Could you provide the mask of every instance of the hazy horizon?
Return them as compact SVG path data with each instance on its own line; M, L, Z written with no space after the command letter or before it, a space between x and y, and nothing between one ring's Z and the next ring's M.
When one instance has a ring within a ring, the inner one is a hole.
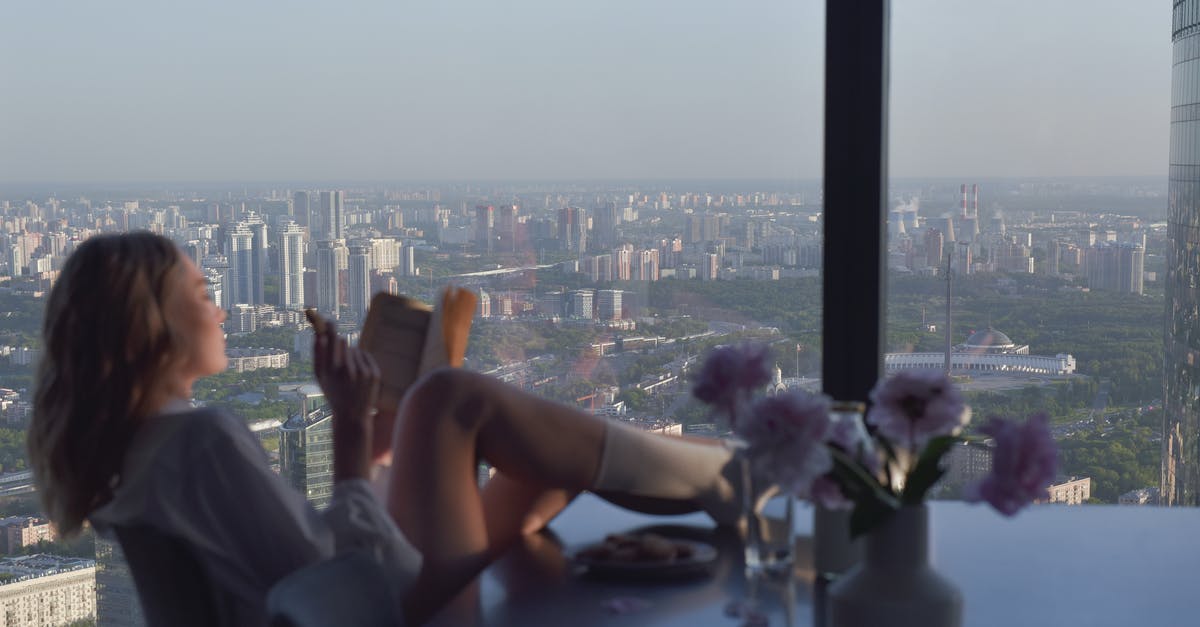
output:
M0 6L0 20L17 27L0 40L0 73L8 90L0 103L0 185L261 184L265 181L417 182L815 180L820 178L824 2L741 4L711 0L563 5L542 0L434 5L295 3L282 11L222 1L183 9L136 0L122 6L74 5L68 14L39 2ZM1102 177L1166 177L1170 95L1170 5L1132 6L1114 0L969 6L950 0L910 0L893 4L890 142L892 180Z

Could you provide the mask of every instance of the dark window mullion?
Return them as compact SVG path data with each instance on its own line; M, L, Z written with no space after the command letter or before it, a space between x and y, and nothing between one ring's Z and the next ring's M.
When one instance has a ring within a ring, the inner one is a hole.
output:
M824 215L822 375L824 392L838 400L866 400L868 392L882 373L886 283L887 156L888 40L890 4L889 0L826 0L826 20L824 180Z

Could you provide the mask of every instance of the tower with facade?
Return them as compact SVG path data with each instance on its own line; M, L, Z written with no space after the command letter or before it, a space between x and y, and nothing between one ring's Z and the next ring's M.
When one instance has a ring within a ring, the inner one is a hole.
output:
M333 240L345 237L344 230L345 221L344 214L344 191L324 191L320 193L320 200L314 217L315 223L309 225L313 238L318 240L325 239Z
M239 222L232 226L226 235L226 252L230 268L229 278L230 282L227 286L227 297L230 304L264 304L263 285L263 274L266 264L266 225L260 220L254 219Z
M1173 52L1168 201L1168 240L1166 257L1164 351L1164 383L1160 498L1163 505L1198 505L1200 490L1200 380L1200 293L1191 284L1200 273L1200 230L1195 226L1200 220L1200 121L1194 111L1200 108L1200 10L1200 0L1175 0L1173 11Z
M279 234L280 300L279 304L283 307L290 309L302 309L305 301L304 294L304 265L303 261L304 245L304 229L292 221L283 226Z
M298 411L290 416L279 429L280 476L318 509L328 505L333 493L333 448L332 415L319 388L313 385L305 385L296 391L299 403Z
M348 304L353 322L360 323L365 319L371 296L370 281L371 270L370 261L370 248L364 244L358 243L349 247L349 269Z
M338 249L340 242L333 240L322 240L317 242L317 270L316 274L317 282L317 307L322 313L336 318L340 317L340 280L337 259Z

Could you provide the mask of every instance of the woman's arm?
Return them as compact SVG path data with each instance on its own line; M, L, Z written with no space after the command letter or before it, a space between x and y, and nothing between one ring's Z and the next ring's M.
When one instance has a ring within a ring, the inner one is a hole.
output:
M334 483L355 479L369 479L372 453L372 417L379 392L380 370L369 354L347 344L345 340L337 335L336 326L331 320L321 318L309 309L308 316L314 327L314 372L333 414L334 456Z

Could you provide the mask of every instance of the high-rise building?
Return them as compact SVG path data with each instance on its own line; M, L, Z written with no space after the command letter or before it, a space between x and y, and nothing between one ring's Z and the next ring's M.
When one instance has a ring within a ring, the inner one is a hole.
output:
M370 247L360 244L354 244L349 249L349 285L348 302L351 318L355 323L360 323L365 319L370 301L371 294L370 283L371 272L370 261Z
M617 321L622 319L622 290L598 290L595 297L595 301L597 312L597 317L602 321Z
M310 222L312 208L311 197L310 193L306 191L298 191L293 194L292 211L293 218L300 226L309 226Z
M704 264L701 270L701 276L702 280L717 280L719 277L720 259L719 255L712 253L706 253L703 257Z
M926 230L924 238L924 242L926 255L926 264L928 267L941 268L943 261L943 248L944 244L942 232L934 227Z
M108 627L144 627L146 622L142 613L139 597L127 562L118 543L98 536L95 539L96 560L95 575L96 601L96 624Z
M493 206L489 205L480 205L475 207L475 238L477 246L480 251L489 253L493 252L493 244L495 225L495 210Z
M317 308L324 314L336 318L340 317L340 304L341 306L339 271L337 267L337 250L340 246L340 242L336 240L322 240L317 242Z
M1045 269L1046 274L1052 276L1056 276L1060 274L1060 269L1061 245L1059 239L1053 239L1048 242Z
M593 319L593 300L594 294L592 290L576 290L571 292L571 316L574 318L589 319Z
M303 278L304 274L304 229L294 222L287 222L280 231L279 242L279 265L280 269L279 300L280 306L290 309L302 309L305 303Z
M632 280L633 261L633 253L632 246L627 244L623 247L614 251L615 279L621 281L628 281Z
M582 208L574 207L564 207L558 211L558 239L563 250L582 253L587 250L587 218Z
M406 245L401 248L400 255L401 262L400 269L401 276L410 277L417 276L417 269L415 265L415 261L414 248L410 245Z
M344 191L337 190L320 192L320 200L314 216L315 222L309 225L314 240L331 240L344 238L345 217L344 212Z
M227 287L227 299L230 304L244 303L249 304L254 302L252 298L253 268L253 234L248 227L242 224L238 224L231 227L226 234L225 252L229 263L229 273L230 281Z
M230 269L230 281L227 287L227 298L230 304L244 303L249 304L265 304L263 283L267 256L267 232L265 223L252 213L246 219L233 225L226 234L226 252Z
M1087 249L1085 260L1089 288L1116 292L1141 294L1143 290L1144 256L1144 248L1136 244L1114 244L1110 242L1103 242Z
M593 221L593 244L599 248L610 248L615 246L617 242L617 234L616 227L620 222L621 216L617 203L611 202L595 210Z
M279 428L280 476L290 485L302 493L314 507L323 508L328 505L333 493L333 446L332 413L327 406L319 406L292 414ZM306 406L310 403L301 401Z
M660 254L658 249L650 249L648 250L640 250L635 253L635 257L633 273L633 280L646 281L655 281L659 280L660 276L659 262Z
M1200 91L1194 88L1200 81L1200 0L1176 0L1173 10L1173 58L1168 203L1168 244L1166 258L1164 358L1164 406L1160 502L1165 505L1200 506L1200 395L1196 391L1200 385L1200 315L1200 293L1193 284L1200 271L1200 257L1194 253L1200 246L1200 230L1194 227L1200 220L1200 129L1191 112L1200 107Z
M401 244L393 238L373 238L369 240L370 246L370 263L372 270L380 270L391 272L401 265Z

